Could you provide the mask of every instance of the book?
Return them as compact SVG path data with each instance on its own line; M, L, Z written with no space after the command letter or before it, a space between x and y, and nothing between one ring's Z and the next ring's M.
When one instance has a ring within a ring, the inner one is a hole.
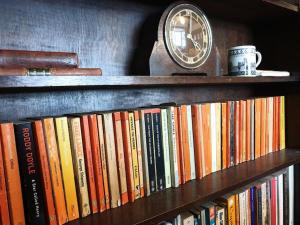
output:
M222 142L221 131L222 133L221 124L221 104L219 103L215 103L216 105L216 171L218 171L222 169L222 150L221 152L222 146Z
M235 225L236 223L236 214L235 199L235 195L233 195L227 198L227 202L228 218L228 225Z
M32 122L32 125L33 129L37 155L40 169L43 188L42 189L44 196L45 207L47 212L46 215L49 225L56 225L58 224L56 214L54 202L52 185L51 184L50 169L47 152L45 140L45 136L43 128L43 125L41 120L37 120Z
M211 112L211 118L210 116L211 122L210 120L211 128L211 160L212 172L216 172L217 170L217 111L216 107L217 103L212 103L210 104Z
M88 116L86 115L81 115L80 118L81 127L82 139L83 149L85 162L86 170L86 174L88 186L89 200L91 211L93 214L98 212L98 206L96 190L96 184L94 171L93 164L93 159L91 145L90 134Z
M143 159L141 139L141 131L140 124L139 111L135 109L134 114L135 125L136 135L136 143L137 149L138 163L139 175L140 193L140 197L144 197L145 193L144 183L143 174Z
M265 70L256 70L256 75L259 76L263 76L278 77L283 77L290 76L290 72L286 71L281 71Z
M294 166L290 166L288 169L288 173L289 197L289 225L293 225L294 223L294 191Z
M266 182L265 182L261 184L261 190L262 202L261 200L262 204L262 224L264 225L268 224L267 211L268 204L267 197L267 186Z
M110 209L111 205L110 199L109 180L108 173L107 156L105 142L104 134L103 115L97 115L98 130L99 140L100 152L102 169L103 183L104 190L105 200L106 209Z
M55 67L47 68L3 68L0 67L0 76L101 76L102 72L100 68L57 68ZM0 59L1 61L1 56Z
M202 104L201 106L202 114L203 124L204 148L204 152L205 168L203 171L203 176L209 175L212 171L212 158L211 137L211 113L211 109L209 104Z
M234 103L235 104L234 111L234 147L234 165L236 165L240 163L240 158L241 148L240 150L241 142L240 144L241 140L240 137L241 125L240 104L239 100Z
M230 101L232 102L228 102L228 107L227 111L228 117L229 122L228 123L229 129L228 127L229 138L229 142L228 140L229 145L228 150L229 148L228 161L228 167L230 166L234 166L235 164L235 158L236 152L235 154L236 148L235 138L236 122L236 105L234 101Z
M124 154L123 137L122 130L121 117L121 113L119 112L113 112L114 128L115 144L117 160L118 166L117 164L118 170L119 188L121 197L121 201L122 205L128 203L128 195L127 191L126 174L125 167Z
M246 150L245 161L247 161L251 160L251 128L251 100L246 100L246 139Z
M187 105L187 124L188 138L189 148L190 162L191 176L191 180L196 179L196 175L195 160L194 146L193 131L192 116L191 105Z
M141 198L140 197L140 190L139 167L138 160L137 147L136 134L135 123L134 114L133 112L129 112L128 114L129 128L129 135L131 148L133 173L134 185L134 193L135 199Z
M280 126L279 124L280 128L280 149L285 149L285 98L286 97L282 96L280 98Z
M115 141L112 113L105 113L103 114L104 134L105 138L106 156L107 161L108 177L110 193L110 202L111 208L115 208L121 205L121 200L119 188L119 187L117 164L116 156Z
M194 218L193 214L192 214L189 212L185 212L180 214L177 216L177 224L180 225L190 225L194 224Z
M31 123L27 121L25 122L22 121L14 123L14 127L18 157L19 166L22 188L24 206L26 223L39 225L46 224L44 203L42 189L41 179L35 142L33 134L33 129Z
M179 173L180 168L179 157L180 157L178 149L178 134L177 113L177 108L172 106L171 106L167 108L168 127L169 150L170 150L169 154L170 158L170 165L171 179L172 187L178 187L180 184L180 171Z
M12 123L2 123L0 126L0 134L1 142L2 146L1 147L3 155L4 163L4 169L6 177L7 193L8 198L9 208L10 221L12 225L25 225L25 219L22 194L19 167L15 137L14 128Z
M256 224L257 218L257 209L256 204L257 206L256 199L256 188L255 186L250 188L250 203L251 219L251 225L256 225L257 223Z
M127 183L127 189L130 203L131 201L132 203L135 199L134 178L133 171L131 147L130 140L129 121L129 117L128 112L121 112L122 129L123 137L124 153L126 173ZM149 178L154 184L155 185L155 172L151 174L151 179L149 173ZM151 193L156 190L156 186L155 186L153 191L152 187L153 188L151 185L150 187ZM153 170L155 171L154 164L154 158L153 161ZM150 157L154 157L152 156L148 156L148 160ZM151 128L152 130L152 127L150 123ZM153 147L151 146L150 150ZM149 162L149 160L148 163L152 166ZM150 140L152 137L151 135ZM153 185L153 183L150 184Z
M154 157L155 155L155 161L156 177L157 191L165 189L165 180L164 161L163 148L162 141L161 122L161 114L160 109L153 109L152 115L152 119L153 131L152 129L153 135L153 141L155 152Z
M195 164L196 174L196 178L201 179L202 177L203 172L202 171L202 160L203 142L202 127L201 129L202 123L202 118L200 105L196 104L195 104L193 105L192 106L192 112L193 128L193 132L194 138L193 136L194 144Z
M266 98L262 98L261 101L261 135L260 146L261 156L262 156L266 155L267 151L266 144L267 135L266 137L267 124L267 103Z
M289 187L289 175L288 168L287 170L283 175L283 224L289 224L289 192L290 192Z
M255 103L254 99L251 99L250 102L250 160L254 160L255 158Z
M81 217L85 217L91 214L89 198L88 189L87 178L86 167L85 163L83 146L82 135L81 131L80 118L79 117L75 117L73 118L68 118L70 136L71 144L71 148L74 168L76 187L77 194L78 198L78 203Z
M241 100L240 103L240 140L239 144L240 154L239 153L240 162L244 162L246 161L247 151L246 141L247 127L246 128L247 122L246 118L247 112L246 102L245 100Z
M261 132L262 130L261 125L262 119L261 121L262 105L262 99L260 98L256 99L255 100L255 159L259 158L261 155Z
M273 152L273 127L274 129L273 122L274 122L273 119L274 114L273 111L273 99L272 97L268 97L267 100L267 120L266 135L267 133L266 140L266 153L270 153Z
M171 178L170 159L169 141L168 130L168 122L167 113L167 109L161 109L161 126L162 136L163 150L164 158L165 176L165 180L166 188L170 188L171 186Z
M256 221L257 225L262 225L262 189L260 184L256 186L256 206L257 212Z
M239 210L239 216L240 224L243 225L247 225L247 217L246 212L247 208L246 201L246 192L244 191L238 194L239 202L239 208L236 209Z
M226 218L225 207L220 206L216 206L216 225L222 225L226 224L227 220L226 222Z
M277 199L277 181L278 183L277 177L273 177L270 182L271 184L271 215L271 225L276 225L278 223L277 214L277 206L278 208Z
M5 175L4 166L3 152L2 147L2 143L1 136L0 137L0 224L5 225L10 225L9 209L7 196ZM1 134L1 131L0 133Z
M190 209L189 212L193 214L194 218L194 225L201 225L201 213L198 209L194 208Z
M278 192L277 195L278 199L277 203L278 203L277 211L278 225L282 225L284 224L284 220L283 211L284 213L283 204L283 198L284 194L283 185L283 174L279 174L281 175L278 175L278 179L277 188Z
M179 178L179 182L180 184L184 184L185 182L185 177L184 179L185 174L184 163L183 146L182 135L181 113L180 106L178 106L174 109L176 109L176 113L175 118L176 123L175 124L177 132L176 139L177 137L177 151L179 167L178 168Z
M74 170L71 149L70 138L68 126L68 122L67 117L59 117L55 118L55 122L56 134L58 145L62 175L64 187L66 204L67 208L68 217L69 221L75 220L75 219L79 218L79 211L74 176Z
M61 170L58 149L53 118L44 118L42 120L45 138L45 141L48 155L48 159L50 167L50 172L52 184L53 194L58 224L61 225L68 222L67 210L65 200L64 189Z
M79 61L76 53L66 52L55 52L37 51L15 50L8 50L2 49L0 52L0 67L16 67L35 68L39 68L62 67L66 67L71 68L78 67Z
M99 139L99 134L97 120L97 116L94 114L90 114L92 115L88 115L89 128L91 147L92 151L92 155L94 171L96 188L96 192L98 201L98 208L100 212L102 212L106 210L106 204L105 199L104 188L102 170L101 156L100 152Z
M226 169L228 166L228 161L227 163L229 148L228 150L229 144L228 145L229 138L228 129L229 125L228 123L230 122L228 118L229 114L228 116L227 108L228 108L227 102L223 102L225 103L221 103L221 120L222 138L222 169Z

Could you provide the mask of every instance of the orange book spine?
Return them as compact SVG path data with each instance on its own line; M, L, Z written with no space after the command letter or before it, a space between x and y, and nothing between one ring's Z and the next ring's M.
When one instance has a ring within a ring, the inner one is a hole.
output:
M246 103L246 161L249 161L251 158L251 100L247 100Z
M134 112L135 125L136 133L136 137L137 149L138 159L139 171L139 175L140 193L140 197L144 197L145 193L144 183L143 178L143 171L142 154L142 146L141 142L140 125L139 113L137 110L135 111Z
M0 138L0 224L3 225L10 225L9 209L8 204L7 194L6 187L5 175L4 166L2 147L1 144L2 146L1 136Z
M195 105L197 104L193 105L192 106L192 112L193 126L194 144L195 159L196 171L196 176L199 180L200 179L202 178L202 166L201 161L202 163L201 154L202 150L201 149L201 144L200 124L200 120L199 115L200 117L199 110L199 105Z
M209 175L212 171L212 163L211 144L211 130L210 123L211 119L210 112L210 104L203 104L202 107L203 128L204 141L205 161L205 175Z
M129 124L129 117L128 112L121 112L122 129L123 137L124 152L125 160L126 173L127 183L127 188L129 199L130 202L134 202L135 198L134 183L133 175L132 158L130 143Z
M103 115L99 115L97 116L98 126L98 130L99 140L100 150L102 169L103 181L105 198L106 208L106 209L110 209L110 195L108 179L108 167L106 159L107 159L105 143L104 136Z
M67 213L66 204L63 185L62 176L60 165L60 161L58 153L58 148L57 144L55 131L53 118L45 118L47 119L43 119L43 127L46 145L48 155L48 159L50 168L50 173L52 184L53 194L56 212L58 223L60 225L65 223L68 222L68 218Z
M87 114L80 117L81 127L83 145L83 148L85 161L87 177L88 187L89 196L89 200L91 208L93 214L99 212L98 207L96 191L95 176L94 174L93 161L92 153L91 144L90 138L89 123Z
M262 100L260 99L255 99L255 159L259 158L261 155L261 118L262 104Z
M5 173L6 175L7 192L9 207L10 221L12 225L25 225L25 218L24 214L23 201L20 178L19 169L16 146L14 130L12 123L5 123L0 125L0 137L2 140L1 144L4 162Z
M231 127L234 122L235 121L231 121L231 117L235 116L230 114L233 113L234 115L234 112L231 112L231 107L233 107L234 102L228 101L230 102L227 102L226 122L226 128L227 138L226 136L227 142L227 152L226 159L227 157L226 163L227 161L226 168L229 168L231 165L231 147L235 147L230 145L234 145L234 141L232 144L231 141L231 131L233 128ZM234 135L233 133L232 136Z
M42 120L38 120L33 122L34 133L37 150L37 154L39 162L40 167L43 186L44 199L45 199L46 206L48 217L49 225L56 225L57 223L54 201L53 196L53 192L51 184L50 170L49 166L47 153L44 135Z
M177 154L178 164L178 169L179 185L183 183L182 176L183 178L182 172L182 168L181 149L182 146L181 145L180 128L180 118L178 110L179 112L179 107L174 107L174 120L175 124L176 138Z
M183 105L180 107L181 111L181 122L182 138L183 148L184 164L185 182L187 182L191 180L191 168L190 155L188 133L188 124L187 113L187 109L186 105Z
M227 140L228 142L227 126L228 128L227 121L227 103L221 103L221 117L222 141L222 169L226 169L228 164L227 162L228 156L227 158L228 153L227 150L228 152L227 146L228 148Z
M105 196L104 191L103 179L102 170L101 158L99 142L99 138L97 122L97 118L95 114L88 116L90 133L90 137L92 153L93 161L94 171L96 186L96 191L98 202L99 211L102 212L106 210Z
M234 115L235 121L234 125L235 127L234 131L235 135L235 138L234 136L235 142L234 140L235 144L235 165L239 164L240 162L240 128L241 130L240 123L240 103L241 102L237 101L235 103L235 117Z
M179 149L178 147L179 153L180 164L181 178L181 184L184 184L186 181L186 177L185 179L186 174L185 173L184 156L184 150L182 126L182 121L181 108L179 107L177 107L177 115L178 127L178 131Z
M122 130L121 117L121 113L119 112L115 112L113 113L114 127L114 132L115 140L116 152L118 167L119 191L120 189L121 199L122 205L128 203L128 194L127 189L126 174L125 165L124 154L123 137Z
M275 96L277 97L274 97L274 113L275 111L274 120L274 127L275 125L274 132L275 132L273 140L274 140L273 150L276 151L280 150L279 149L279 97Z
M261 101L261 156L264 156L266 153L266 133L267 117L267 111L266 106L267 108L267 103L266 98L263 98Z
M265 153L268 154L270 151L270 147L271 149L272 143L269 141L271 140L270 136L271 132L270 130L271 124L270 124L272 120L270 119L272 118L269 118L271 114L272 113L270 112L273 111L273 107L272 110L271 110L271 101L269 96L267 99L266 97L266 130L265 128L266 136L266 141L265 145L266 145L265 149Z
M246 101L242 100L241 102L240 100L240 149L240 162L245 162L246 160Z

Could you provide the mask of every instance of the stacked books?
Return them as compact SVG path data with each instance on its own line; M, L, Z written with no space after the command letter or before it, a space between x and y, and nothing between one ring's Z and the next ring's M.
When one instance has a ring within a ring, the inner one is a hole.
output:
M250 224L253 225L294 224L293 210L294 208L294 178L293 174L294 169L292 165L283 172L285 173L273 177L260 183L235 193L229 194L213 201L208 203L193 207L191 210L180 214L170 222L163 222L158 225L246 225Z
M11 50L0 50L0 76L101 76L102 72L100 68L79 68L79 62L78 57L76 53L64 52L51 52L33 51Z
M1 224L36 224L62 224L95 213L118 207L166 188L175 187L194 179L200 179L212 173L285 148L285 117L284 96L215 103L208 103L188 105L171 105L152 108L144 108L122 111L100 112L41 118L32 118L24 121L0 123L0 206Z

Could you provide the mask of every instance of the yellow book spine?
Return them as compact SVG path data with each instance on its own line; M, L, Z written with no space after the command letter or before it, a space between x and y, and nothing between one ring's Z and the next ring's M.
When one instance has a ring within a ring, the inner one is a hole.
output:
M64 186L66 203L67 207L67 210L69 221L75 220L75 219L79 218L79 213L77 199L76 189L75 185L72 158L70 142L68 126L67 117L61 117L59 118L55 118L56 132L59 150L61 166Z
M216 137L217 145L217 171L221 170L222 168L222 161L221 144L221 105L220 103L216 103L216 123L217 139Z
M280 99L280 148L281 150L286 148L285 139L285 96L281 96Z
M228 198L228 225L236 225L236 209L235 205L236 203L235 199L236 197L237 196L233 195Z
M130 137L130 141L132 152L132 159L133 175L134 181L135 199L141 198L140 197L140 193L139 174L139 169L137 151L137 147L135 126L134 113L129 113L129 127Z
M80 118L70 118L69 121L70 138L71 140L72 152L74 165L75 179L77 187L77 192L81 217L85 217L89 215L91 213L89 199L87 183L87 177L86 173L84 156L83 147L82 136L80 122Z

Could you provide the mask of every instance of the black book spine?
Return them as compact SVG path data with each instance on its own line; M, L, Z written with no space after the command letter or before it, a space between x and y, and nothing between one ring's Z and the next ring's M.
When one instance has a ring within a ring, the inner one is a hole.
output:
M161 114L160 112L158 113L153 113L153 135L154 139L155 159L156 176L157 184L157 191L165 189L165 176L164 159L162 141L161 121Z
M234 138L235 134L234 132L235 128L235 116L234 118L235 110L235 103L236 102L232 101L228 104L230 104L230 118L229 116L230 124L230 166L234 166L235 162L235 153L234 148L235 150L235 142Z
M261 187L257 188L257 193L256 197L257 201L256 200L257 206L257 223L258 225L262 225L262 196Z
M37 157L36 148L33 135L31 123L29 122L22 122L14 125L16 140L20 173L22 186L24 206L25 211L26 223L32 225L41 225L46 224L45 215L45 211L43 197L41 181L40 174Z
M289 224L289 177L288 172L283 174L283 219L284 223L282 224Z
M150 113L145 113L144 117L145 125L146 142L147 146L147 151L148 165L148 169L150 188L150 193L152 193L156 191L155 169L154 154L154 150L153 152L154 146L153 148L152 121L152 114Z

